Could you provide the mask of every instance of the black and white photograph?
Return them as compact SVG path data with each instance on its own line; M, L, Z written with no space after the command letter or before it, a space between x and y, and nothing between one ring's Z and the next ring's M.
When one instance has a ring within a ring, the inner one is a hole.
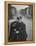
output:
M18 41L28 41L26 40L31 41L32 39L32 5L16 5L8 4L8 40L9 42Z

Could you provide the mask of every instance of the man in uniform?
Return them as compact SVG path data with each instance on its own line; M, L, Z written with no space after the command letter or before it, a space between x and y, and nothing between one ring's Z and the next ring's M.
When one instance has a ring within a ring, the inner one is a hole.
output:
M10 24L10 35L9 35L9 39L10 41L23 41L24 40L25 41L27 37L27 33L26 33L26 25L21 21L22 17L18 15L18 17L15 16L17 14L15 12L16 10L15 8L13 8L14 10L13 10L13 13L12 13L14 17L14 19L11 20L10 22L12 23ZM16 20L16 21L13 21L13 20ZM17 18L15 19L15 17ZM14 10L15 10L15 11ZM12 21L13 21L13 22Z
M13 41L23 41L24 40L25 41L27 37L26 28L25 26L27 26L22 22L19 20L23 18L22 17L18 18L17 16L17 20L19 21L16 21L12 23L11 22L10 34L10 40Z

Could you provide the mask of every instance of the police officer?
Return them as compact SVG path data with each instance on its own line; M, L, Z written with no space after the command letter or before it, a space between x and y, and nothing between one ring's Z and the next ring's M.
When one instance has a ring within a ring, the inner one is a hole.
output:
M10 32L9 39L11 41L21 41L26 40L27 36L26 29L26 25L21 21L22 17L20 16L18 16L16 17L17 21L11 22L10 28ZM14 9L12 15L13 13L14 19L15 21L16 10L17 9L13 8ZM12 11L12 10L11 9L11 11ZM15 11L14 12L14 10L15 10Z
M27 40L25 39L27 38L26 27L25 28L26 25L22 22L19 20L23 18L21 17L17 17L17 20L19 21L16 21L12 23L11 22L10 34L10 40L15 41Z

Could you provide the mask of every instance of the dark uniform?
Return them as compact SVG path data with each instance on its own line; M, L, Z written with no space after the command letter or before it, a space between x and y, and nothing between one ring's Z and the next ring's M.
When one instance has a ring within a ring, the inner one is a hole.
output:
M25 26L26 26L23 22L19 23L20 22L16 21L12 23L11 24L10 33L9 40L12 41L23 41L24 40L25 41L27 37L26 29ZM18 31L20 32L18 33L15 32ZM16 30L16 31L14 31L15 28Z

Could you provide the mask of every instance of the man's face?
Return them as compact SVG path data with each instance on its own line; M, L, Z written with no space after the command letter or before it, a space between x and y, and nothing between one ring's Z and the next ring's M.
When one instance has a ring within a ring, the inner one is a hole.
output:
M21 24L22 17L20 16L18 17L17 18L18 22L20 22Z

